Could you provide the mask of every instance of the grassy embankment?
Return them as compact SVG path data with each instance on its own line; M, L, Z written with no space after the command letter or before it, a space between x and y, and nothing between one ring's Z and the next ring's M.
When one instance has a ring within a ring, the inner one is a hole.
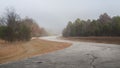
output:
M33 40L32 40L28 42L22 42L8 43L5 42L0 40L0 63L11 62L9 61L14 61L22 59L31 57L37 55L43 54L57 50L59 50L67 47L71 45L68 43L55 42L49 41L39 39L35 39Z
M120 44L120 37L62 37L62 39L70 40L77 41L86 42L90 42L103 43L116 44Z

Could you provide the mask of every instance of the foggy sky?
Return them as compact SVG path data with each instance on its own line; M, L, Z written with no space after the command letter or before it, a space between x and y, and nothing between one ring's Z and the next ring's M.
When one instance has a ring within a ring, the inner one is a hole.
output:
M68 22L69 21L73 21L77 18L84 19L84 20L89 19L96 19L100 16L99 15L106 12L107 13L111 16L113 16L120 15L120 0L0 0L0 14L1 16L4 12L6 7L7 8L11 7L15 8L16 12L22 17L26 17L27 16L34 19L40 26L44 27L52 32L56 33L57 32L61 32L61 30L65 27Z

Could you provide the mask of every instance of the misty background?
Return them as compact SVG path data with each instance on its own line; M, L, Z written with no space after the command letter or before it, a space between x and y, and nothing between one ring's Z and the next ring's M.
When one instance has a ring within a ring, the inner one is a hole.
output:
M113 16L120 15L120 0L8 0L10 1L6 0L1 0L0 3L0 15L2 15L6 8L12 7L15 8L16 12L22 17L23 17L23 18L27 16L34 19L40 26L45 28L47 30L52 33L59 34L57 33L61 33L61 32L66 25L67 25L68 21L73 21L77 18L84 19L82 20L92 19L96 19L100 16L99 15L106 12L107 13L111 16Z

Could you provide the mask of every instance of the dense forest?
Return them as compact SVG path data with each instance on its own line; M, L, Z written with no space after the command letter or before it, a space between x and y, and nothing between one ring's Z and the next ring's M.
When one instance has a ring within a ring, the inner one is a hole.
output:
M0 39L10 42L19 41L27 41L31 39L31 37L35 37L38 36L36 37L40 36L47 35L47 33L44 28L40 28L38 25L33 19L29 18L25 18L21 19L21 17L12 9L7 9L6 13L2 16L0 18Z
M120 36L120 16L117 16L111 17L106 13L102 14L101 14L97 20L91 20L89 19L85 21L86 20L82 20L78 18L79 19L77 19L73 22L69 21L67 26L66 27L65 29L64 27L63 33L62 33L64 37L70 37L68 36L72 37L87 36Z

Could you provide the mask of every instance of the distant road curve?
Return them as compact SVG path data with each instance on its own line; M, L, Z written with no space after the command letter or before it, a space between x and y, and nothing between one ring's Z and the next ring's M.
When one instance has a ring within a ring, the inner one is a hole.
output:
M15 62L8 63L2 64L1 63L0 68L120 68L120 45L110 44L97 43L85 42L76 42L72 41L64 40L57 39L58 36L50 36L46 37L41 37L41 39L52 41L65 42L73 43L71 44L73 45L65 49L50 53L38 56L24 60L19 61Z

